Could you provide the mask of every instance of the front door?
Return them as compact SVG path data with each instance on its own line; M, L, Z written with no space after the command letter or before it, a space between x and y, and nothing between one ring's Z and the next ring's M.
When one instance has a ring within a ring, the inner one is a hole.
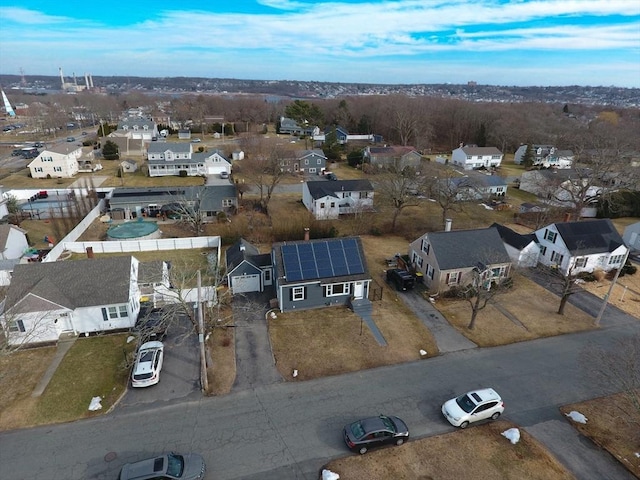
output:
M360 299L364 297L364 282L360 281L356 281L355 283L354 281L354 290L353 294L355 299Z
M69 313L64 313L59 316L55 321L57 328L58 332L62 333L67 332L73 332L73 327Z

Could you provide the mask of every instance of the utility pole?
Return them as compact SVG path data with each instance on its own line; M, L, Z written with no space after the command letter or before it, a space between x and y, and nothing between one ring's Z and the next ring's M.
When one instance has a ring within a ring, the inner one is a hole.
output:
M204 340L204 328L203 311L201 297L201 273L199 269L197 272L197 290L198 336L200 346L201 368L201 382L203 391L208 392L208 382L205 347Z
M618 268L615 275L605 296L604 297L602 305L598 314L595 320L595 325L599 326L613 289L619 277L621 270L623 269L627 262L630 251L628 247L625 255L624 259L620 268Z

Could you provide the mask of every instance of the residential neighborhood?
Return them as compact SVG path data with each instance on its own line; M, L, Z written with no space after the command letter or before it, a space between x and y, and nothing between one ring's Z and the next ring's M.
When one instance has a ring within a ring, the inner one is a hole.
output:
M287 421L276 410L289 411L300 436L290 455L306 457L297 474L288 458L269 466L239 466L232 448L253 459L246 441L210 439L210 450L224 459L206 468L226 478L316 478L319 468L346 473L350 450L363 455L375 442L362 444L340 430L346 425L380 423L398 429L389 449L426 458L433 441L453 439L469 456L478 441L499 452L507 429L520 430L527 462L554 464L547 478L597 478L609 470L635 476L640 467L625 441L597 451L579 465L566 457L579 456L584 446L573 437L600 445L602 433L567 416L576 410L595 420L611 409L629 408L629 389L610 377L603 385L594 375L595 366L623 363L626 345L613 349L613 342L638 339L640 228L637 197L640 183L634 152L619 155L544 138L531 144L520 134L507 143L496 133L486 139L471 129L454 139L372 122L367 128L347 119L313 118L312 101L299 100L280 106L271 121L248 121L211 109L189 119L175 104L159 101L122 110L118 117L71 130L61 138L29 134L43 145L35 158L20 157L0 148L0 161L8 170L2 181L0 240L1 330L0 384L8 381L0 415L0 442L26 427L72 422L80 430L105 415L159 415L158 405L164 405L171 430L192 417L182 409L191 399L225 428L269 414L275 423ZM466 397L478 411L465 420L452 414L451 399ZM54 392L67 391L74 408L41 410ZM590 387L576 387L577 379L545 378L555 356L559 373L580 377ZM91 374L69 375L79 364L101 369L102 385ZM549 420L565 444L561 449L544 430ZM314 428L305 429L302 411L308 408ZM271 448L273 426L262 426ZM262 408L251 402L263 395L268 399ZM104 467L110 476L123 462ZM367 453L366 461L378 466L377 456ZM102 478L93 465L87 478ZM392 463L395 470L406 460L402 455ZM507 466L486 475L507 475ZM103 408L88 409L97 396ZM321 452L311 459L306 444ZM485 468L481 454L472 460Z

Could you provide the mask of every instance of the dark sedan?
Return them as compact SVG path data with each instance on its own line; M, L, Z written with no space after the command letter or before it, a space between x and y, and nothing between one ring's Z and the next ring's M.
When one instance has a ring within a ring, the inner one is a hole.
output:
M352 423L344 427L343 434L345 442L352 451L356 451L362 454L366 453L370 448L388 444L402 445L409 437L409 431L404 421L397 417L392 416L378 415L380 416L367 418Z

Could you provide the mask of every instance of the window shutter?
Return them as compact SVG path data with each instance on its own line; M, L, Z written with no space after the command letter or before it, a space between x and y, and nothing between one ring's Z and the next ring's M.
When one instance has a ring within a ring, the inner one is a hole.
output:
M293 290L291 287L289 290L289 301L293 301Z
M102 311L103 319L104 321L108 321L108 317L107 310L104 306L101 310Z
M307 300L307 287L303 287L303 299Z
M25 332L26 330L24 326L24 322L22 320L18 320L17 322L18 328L20 332Z

